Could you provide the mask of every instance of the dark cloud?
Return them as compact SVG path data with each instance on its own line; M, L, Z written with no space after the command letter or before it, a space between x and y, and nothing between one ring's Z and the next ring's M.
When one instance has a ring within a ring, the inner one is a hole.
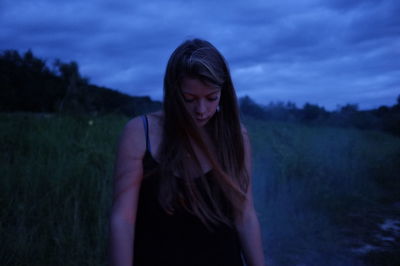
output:
M235 0L227 2L211 1L148 1L142 4L131 1L109 1L105 0L77 1L52 1L48 0L20 1L2 0L0 4L0 50L9 49L27 50L32 49L34 53L50 61L56 58L66 61L78 61L82 73L97 84L114 88L135 95L150 95L154 98L161 99L163 74L169 55L186 38L199 37L209 40L227 57L239 95L248 94L262 103L279 100L296 102L300 105L310 101L333 109L338 104L359 103L362 108L375 107L382 104L393 104L399 92L399 63L393 59L399 57L400 32L399 3L393 0L377 1L312 0L300 1L243 1Z
M327 6L338 10L343 12L347 11L351 11L355 9L367 7L367 8L381 3L385 1L386 0L350 0L352 1L344 0L329 0L324 2Z
M364 9L355 17L350 26L351 31L350 32L349 41L357 43L369 41L374 41L378 39L398 39L398 36L400 36L400 2L396 1L386 1L388 2L383 2L379 5L377 4L368 9Z

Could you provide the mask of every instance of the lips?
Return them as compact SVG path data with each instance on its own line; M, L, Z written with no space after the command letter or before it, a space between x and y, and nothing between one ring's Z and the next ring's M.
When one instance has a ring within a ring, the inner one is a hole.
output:
M205 122L209 119L207 118L202 118L204 119L196 118L196 121L201 122L199 123Z

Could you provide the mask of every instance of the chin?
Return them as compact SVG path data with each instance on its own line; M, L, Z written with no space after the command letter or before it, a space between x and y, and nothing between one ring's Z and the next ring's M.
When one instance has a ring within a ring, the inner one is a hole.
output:
M200 121L196 119L195 121L196 121L197 126L202 127L206 125L208 123L209 119L207 119Z

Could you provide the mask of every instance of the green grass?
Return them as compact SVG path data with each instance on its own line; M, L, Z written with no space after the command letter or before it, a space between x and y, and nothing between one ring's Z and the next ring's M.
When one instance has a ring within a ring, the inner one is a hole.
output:
M400 139L379 132L348 129L317 127L274 122L268 122L246 119L252 141L254 160L254 190L257 208L263 226L265 253L271 257L276 265L294 265L300 261L306 265L358 265L359 259L349 252L342 230L348 221L349 214L358 213L366 210L383 208L390 202L400 201Z
M116 139L126 120L120 117L93 118L89 117L64 117L58 116L47 118L38 116L22 115L1 115L0 132L1 149L0 161L2 172L0 191L1 208L0 215L1 227L0 236L1 240L0 259L2 265L105 265L106 254L107 218L111 197L111 181Z
M93 117L47 116L27 114L0 114L0 167L1 171L0 188L0 265L106 265L107 222L111 201L112 175L116 141L128 118L117 116ZM343 223L342 217L361 208L378 208L388 202L400 200L395 192L400 190L400 139L379 132L344 129L310 127L284 123L265 122L246 118L245 123L250 134L253 148L255 204L261 220L266 257L275 265L293 265L299 261L308 265L330 265L353 265L353 259L343 247L343 239L339 230Z

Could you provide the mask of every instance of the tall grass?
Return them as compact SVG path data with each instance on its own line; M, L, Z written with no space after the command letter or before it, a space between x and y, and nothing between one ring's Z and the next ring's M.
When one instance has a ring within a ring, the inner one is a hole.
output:
M105 265L106 258L107 216L110 204L112 167L114 158L116 139L126 119L115 117L92 118L88 117L66 117L56 116L48 118L30 115L1 115L0 132L0 160L2 175L0 189L0 200L1 204L0 217L1 225L0 237L1 241L0 256L1 265Z
M116 141L127 118L115 116L98 117L42 116L27 114L0 114L0 167L1 171L0 188L0 265L106 265L107 221L111 202L112 174ZM261 219L266 256L272 265L358 265L358 260L346 250L340 229L343 225L343 217L362 208L376 208L388 201L399 200L396 192L400 187L400 140L382 133L344 129L310 127L281 123L264 122L246 118L245 123L251 136L253 150L255 203Z
M351 214L364 212L366 210L378 209L387 202L400 200L400 139L379 132L348 129L309 127L295 124L266 122L248 119L246 121L251 135L254 158L254 190L256 201L263 227L265 252L270 259L272 265L310 265L359 265L362 261L350 252L346 237L342 232Z

